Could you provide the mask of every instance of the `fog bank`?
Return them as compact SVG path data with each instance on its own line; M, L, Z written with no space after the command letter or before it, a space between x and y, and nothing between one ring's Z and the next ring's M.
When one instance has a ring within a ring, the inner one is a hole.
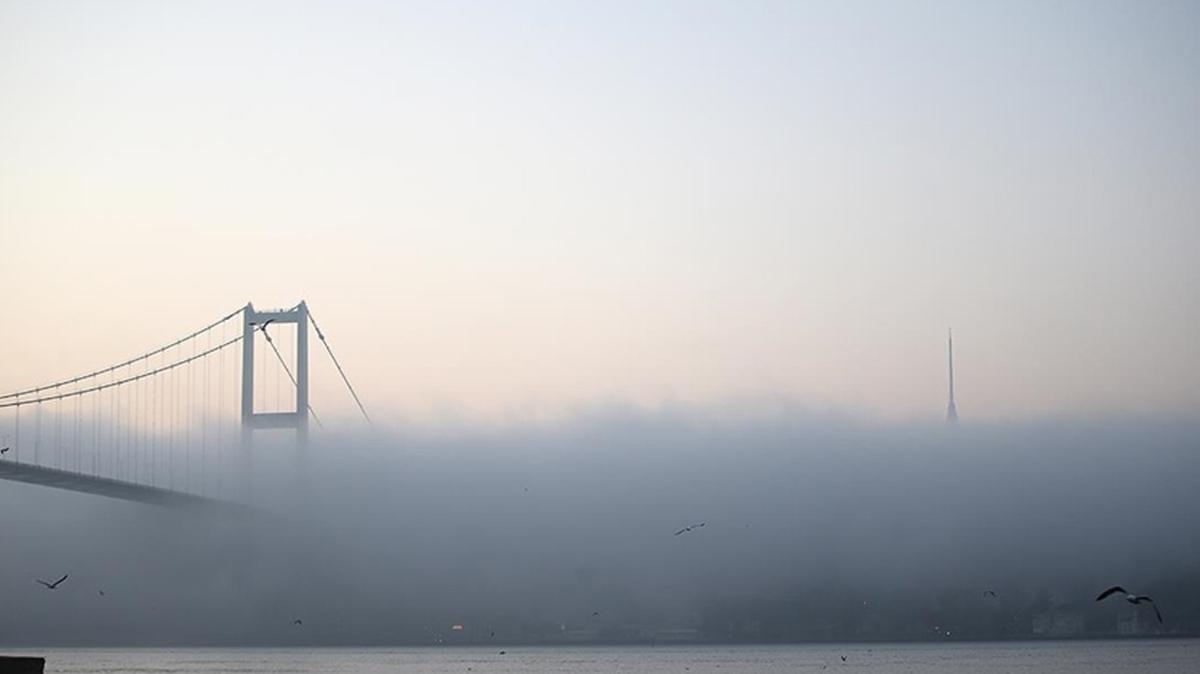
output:
M254 517L232 518L183 513L18 484L0 482L0 644L342 644L550 642L564 633L629 638L658 630L695 628L707 638L725 638L723 611L757 614L759 623L786 608L794 624L825 620L830 637L871 637L871 606L886 606L892 630L919 636L956 604L976 602L983 589L995 589L1015 614L1057 606L1086 605L1102 587L1161 588L1158 603L1176 631L1200 627L1200 541L1193 524L1200 519L1200 425L1187 420L1067 419L989 426L875 424L799 412L756 416L706 409L607 409L537 426L408 428L371 434L318 434L303 457L280 436L255 447ZM33 581L71 573L71 578L52 593ZM678 536L676 530L701 521L706 525Z

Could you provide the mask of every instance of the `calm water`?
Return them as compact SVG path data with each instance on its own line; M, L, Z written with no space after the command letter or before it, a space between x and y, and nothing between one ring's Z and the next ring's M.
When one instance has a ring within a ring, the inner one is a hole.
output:
M157 673L234 672L250 674L262 672L622 672L870 672L877 673L1002 672L1092 673L1103 672L1200 672L1200 640L1122 641L847 645L643 647L507 647L507 655L499 655L500 648L306 649L42 649L36 652L47 657L47 672L153 672ZM27 654L33 652L5 649L3 654Z

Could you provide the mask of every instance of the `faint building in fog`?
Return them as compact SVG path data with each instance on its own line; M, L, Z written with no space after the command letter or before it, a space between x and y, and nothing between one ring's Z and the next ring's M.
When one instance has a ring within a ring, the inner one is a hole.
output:
M1150 621L1145 619L1143 612L1136 609L1134 609L1119 616L1117 620L1117 634L1124 636L1134 636L1152 634L1155 630L1155 625Z
M1032 622L1032 633L1036 636L1059 638L1082 636L1085 632L1085 623L1083 613L1079 611L1060 609L1054 609L1034 616Z

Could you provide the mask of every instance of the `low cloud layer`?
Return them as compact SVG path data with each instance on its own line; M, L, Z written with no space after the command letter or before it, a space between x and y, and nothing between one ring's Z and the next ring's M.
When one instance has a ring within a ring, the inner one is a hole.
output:
M1200 426L1186 421L1076 419L1005 425L955 427L864 423L792 413L753 416L708 409L647 412L624 409L584 414L551 426L403 429L385 434L317 436L303 461L282 439L256 446L253 518L191 514L12 483L0 483L0 644L331 644L544 641L565 633L632 635L670 628L693 628L724 639L725 615L776 614L827 616L831 635L866 635L872 606L891 606L891 621L918 635L952 603L992 588L1015 607L1088 605L1097 589L1113 583L1174 593L1157 599L1177 630L1200 627L1200 541L1193 529L1200 516ZM52 593L33 582L65 573L72 577ZM675 536L678 528L700 522L706 526Z

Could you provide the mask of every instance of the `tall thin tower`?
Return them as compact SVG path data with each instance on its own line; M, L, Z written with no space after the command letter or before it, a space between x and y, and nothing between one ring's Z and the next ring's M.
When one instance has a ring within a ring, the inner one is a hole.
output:
M954 397L954 378L952 330L948 327L948 352L949 400L947 408L946 421L950 424L957 423L958 417Z

